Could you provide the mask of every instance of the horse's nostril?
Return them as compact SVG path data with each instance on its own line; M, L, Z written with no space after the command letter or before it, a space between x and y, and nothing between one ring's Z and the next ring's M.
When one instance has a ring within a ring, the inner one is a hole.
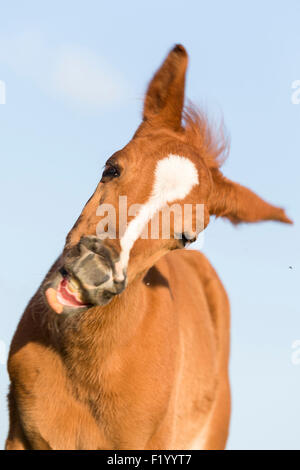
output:
M126 279L124 278L122 281L118 280L114 280L114 285L117 292L118 293L120 293L123 289L124 291Z
M196 237L194 235L187 232L183 232L179 238L181 239L181 244L182 242L183 246L187 246L194 242L196 239Z

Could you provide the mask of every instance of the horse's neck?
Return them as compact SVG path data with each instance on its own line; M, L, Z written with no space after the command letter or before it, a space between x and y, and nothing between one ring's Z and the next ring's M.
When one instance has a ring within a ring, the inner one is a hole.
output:
M134 340L135 334L144 317L146 297L143 289L141 280L137 279L130 284L121 295L115 297L111 303L106 306L100 307L94 307L88 310L76 318L68 320L62 329L62 346L67 356L71 362L78 360L78 357L82 357L87 364L103 361L112 354L119 350L125 345Z

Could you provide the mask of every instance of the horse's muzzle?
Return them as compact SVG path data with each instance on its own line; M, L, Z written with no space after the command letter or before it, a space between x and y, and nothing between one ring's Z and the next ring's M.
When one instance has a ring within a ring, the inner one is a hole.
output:
M120 294L126 288L126 272L120 272L118 267L119 255L115 249L96 237L88 236L90 237L83 237L78 244L67 250L62 257L62 265L58 271L47 280L44 290L47 302L56 313L63 313L68 314L78 312L97 305L105 305L116 295Z

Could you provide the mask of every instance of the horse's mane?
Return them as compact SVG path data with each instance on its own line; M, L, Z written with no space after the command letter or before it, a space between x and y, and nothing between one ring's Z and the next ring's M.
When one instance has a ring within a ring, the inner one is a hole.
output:
M208 168L220 168L227 157L229 152L229 139L226 133L223 118L218 125L213 125L209 120L208 115L192 104L188 104L183 111L183 117L185 133L185 138L188 144L193 146L205 161Z

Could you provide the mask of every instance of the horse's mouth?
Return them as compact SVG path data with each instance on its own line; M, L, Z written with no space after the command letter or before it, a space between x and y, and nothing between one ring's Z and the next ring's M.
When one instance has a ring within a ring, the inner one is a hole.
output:
M46 299L50 307L58 314L60 314L67 310L72 309L84 309L90 307L90 305L84 302L82 290L77 280L69 276L60 275L57 286L53 286L46 288L45 293Z
M82 294L78 282L72 278L68 278L64 277L60 282L58 286L57 293L57 298L59 302L63 305L71 306L75 307L87 305L82 301Z
M123 292L126 286L127 277L125 272L122 273L122 279L116 267L117 254L102 245L102 241L94 237L84 237L73 250L66 251L55 271L51 273L45 282L43 289L45 300L50 308L58 314L65 314L69 315L80 313L93 307L106 305L117 295Z
M106 305L118 294L123 290L125 286L115 290L111 290L111 286L108 286L104 283L102 288L89 289L83 286L72 276L66 273L64 269L58 271L52 279L47 282L44 289L44 293L46 301L50 308L57 314L64 314L71 315L76 313L80 313L92 307Z

